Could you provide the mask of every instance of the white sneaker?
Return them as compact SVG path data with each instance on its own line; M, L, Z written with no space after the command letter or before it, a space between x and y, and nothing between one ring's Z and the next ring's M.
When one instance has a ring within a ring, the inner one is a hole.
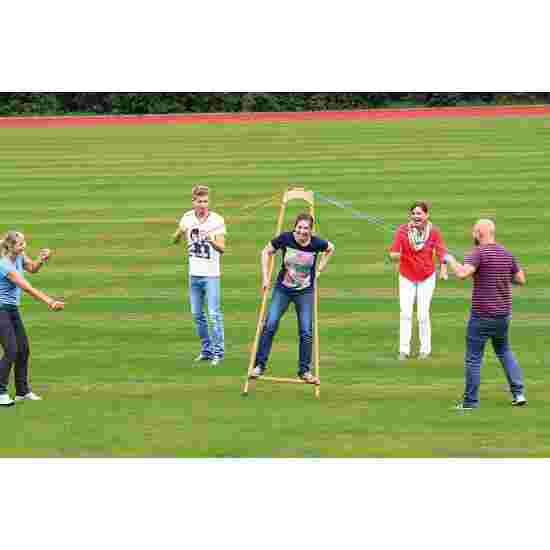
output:
M15 401L10 398L9 394L5 393L7 394L0 394L0 406L4 406L7 407L15 405Z
M471 405L465 404L461 401L459 401L451 408L454 410L463 411L470 410L474 410L479 407L475 407Z
M19 396L19 395L15 397L15 401L21 401L25 400L34 401L39 401L44 400L39 396L32 392L30 392L23 396Z
M251 379L257 379L263 375L265 369L261 368L260 366L256 366L252 371L249 377Z
M208 361L212 361L212 357L201 352L195 359L194 362L199 363L197 362Z
M515 396L512 402L512 406L523 406L527 404L527 401L524 395L523 394L519 394Z

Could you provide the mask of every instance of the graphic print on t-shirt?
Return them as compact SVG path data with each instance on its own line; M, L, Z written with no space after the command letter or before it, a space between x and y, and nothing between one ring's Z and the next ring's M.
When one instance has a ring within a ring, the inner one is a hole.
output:
M315 261L315 253L302 251L291 248L287 248L284 260L286 270L284 278L282 282L285 287L291 288L297 290L302 290L311 286L311 269Z
M193 228L190 232L190 237L189 241L188 246L189 255L193 257L198 258L210 260L211 256L211 247L206 238L206 233L200 232L198 228Z
M210 212L206 220L199 220L193 210L185 213L181 219L179 226L186 236L189 262L189 273L191 276L204 277L218 277L221 275L220 254L208 239L208 234L212 240L217 237L226 235L226 230L224 218L213 212Z

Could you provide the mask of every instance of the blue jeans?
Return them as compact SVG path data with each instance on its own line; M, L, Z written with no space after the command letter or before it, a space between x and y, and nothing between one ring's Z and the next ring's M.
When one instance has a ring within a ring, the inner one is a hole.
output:
M485 346L489 337L496 355L503 367L513 396L523 393L524 388L523 381L523 373L510 348L508 335L510 320L510 316L494 318L484 318L472 313L467 328L467 349L465 357L465 385L464 404L479 407L480 370Z
M272 299L260 339L255 361L255 366L265 369L272 346L273 339L278 329L280 320L292 302L295 306L298 321L299 335L299 375L311 370L311 364L313 333L312 328L314 297L314 291L298 293L289 292L277 286L273 290Z
M192 314L202 346L202 354L207 357L213 357L224 358L224 336L223 315L221 311L220 298L221 293L219 277L209 277L189 276L189 294ZM204 311L205 302L206 302L208 314L212 328L210 337L208 326L207 318Z

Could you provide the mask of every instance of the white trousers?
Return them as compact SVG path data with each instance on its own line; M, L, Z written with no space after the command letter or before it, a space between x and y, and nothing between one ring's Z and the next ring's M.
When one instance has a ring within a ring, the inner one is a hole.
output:
M412 332L412 327L413 311L415 300L417 301L417 314L419 331L420 347L420 353L427 354L431 354L431 333L430 310L431 302L436 284L436 272L431 277L419 283L414 283L400 275L399 280L400 310L400 353L404 353L410 355Z

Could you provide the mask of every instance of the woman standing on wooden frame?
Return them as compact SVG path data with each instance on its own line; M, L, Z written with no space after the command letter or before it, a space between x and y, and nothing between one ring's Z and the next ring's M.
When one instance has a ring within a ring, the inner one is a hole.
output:
M323 272L335 249L332 243L313 235L314 218L309 214L300 214L296 219L293 231L280 234L263 249L261 256L262 282L262 291L266 292L269 287L269 262L271 257L281 250L283 254L282 266L272 293L272 299L260 339L253 369L250 378L255 379L264 374L274 338L279 326L279 322L291 303L295 305L299 328L299 357L298 376L306 383L319 384L319 379L311 373L313 331L312 327L315 295L315 280L319 273ZM316 270L317 258L321 254L318 270Z

